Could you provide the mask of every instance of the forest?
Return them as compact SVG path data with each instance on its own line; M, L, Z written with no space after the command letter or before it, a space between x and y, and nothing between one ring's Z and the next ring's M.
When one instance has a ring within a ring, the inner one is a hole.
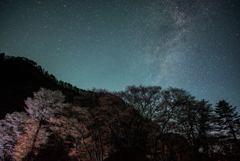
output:
M54 76L49 74L34 62L25 58L17 57L6 57L1 54L0 67L1 71L0 110L4 115L0 121L0 160L5 161L9 160L14 161L41 161L53 160L66 161L149 161L234 161L240 160L240 115L236 112L236 108L224 100L221 100L214 105L203 99L199 101L187 91L177 88L170 87L165 89L159 86L127 86L124 91L116 92L110 92L104 89L82 90L62 81L58 81ZM21 78L25 80L29 77L29 82L25 84L21 82ZM16 74L20 74L17 80L13 80ZM7 77L7 73L12 73L10 77Z

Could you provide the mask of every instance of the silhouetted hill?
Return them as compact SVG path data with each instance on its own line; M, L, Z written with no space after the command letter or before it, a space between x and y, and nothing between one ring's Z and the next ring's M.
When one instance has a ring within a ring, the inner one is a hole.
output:
M55 90L61 90L63 94L67 97L66 100L68 102L72 102L74 96L77 96L84 92L84 90L74 87L70 84L62 81L58 81L52 74L48 74L48 71L43 70L41 66L37 65L37 63L33 61L23 57L18 57L6 56L2 53L0 56L0 119L3 119L6 113L11 113L15 111L24 111L24 105L25 107L24 100L28 97L33 96L33 92L37 92L41 87L48 89Z
M10 57L0 53L0 120L0 140L0 160L46 161L47 160L83 160L87 161L91 160L112 161L152 161L163 160L170 161L177 160L182 161L227 160L231 160L235 161L240 160L240 151L239 138L240 130L239 126L240 122L240 116L235 112L236 108L229 104L224 100L218 102L215 111L210 103L204 100L198 101L188 92L182 89L174 88L170 87L164 90L159 86L127 86L125 91L115 92L111 92L101 89L94 89L91 91L84 91L65 82L59 81L51 74L50 75L33 61L23 57ZM32 97L34 92L38 93L32 99L28 99L26 112L24 100L28 97ZM6 113L13 113L8 115L3 119ZM67 97L64 104L64 95ZM14 111L25 111L20 113Z

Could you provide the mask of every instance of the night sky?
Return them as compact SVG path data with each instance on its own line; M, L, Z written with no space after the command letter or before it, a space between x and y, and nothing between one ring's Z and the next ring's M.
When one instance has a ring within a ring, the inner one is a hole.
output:
M237 108L240 113L240 0L234 0L109 0L0 0L0 52L10 56L23 56L36 62L58 79L69 83L82 89L103 88L113 91L124 90L127 85L157 85L167 88L168 86L182 88L188 91L199 100L204 99L209 100L214 106L219 100L224 99Z

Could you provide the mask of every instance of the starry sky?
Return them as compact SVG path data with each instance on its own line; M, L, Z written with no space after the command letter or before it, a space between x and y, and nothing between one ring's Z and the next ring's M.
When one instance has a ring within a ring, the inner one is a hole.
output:
M209 100L214 106L219 100L224 99L237 108L240 113L240 1L236 0L0 0L0 52L10 56L21 56L26 57L36 62L58 79L69 83L82 89L102 88L112 91L124 90L127 85L157 85L167 88L168 86L182 88L188 91L199 100L204 99Z

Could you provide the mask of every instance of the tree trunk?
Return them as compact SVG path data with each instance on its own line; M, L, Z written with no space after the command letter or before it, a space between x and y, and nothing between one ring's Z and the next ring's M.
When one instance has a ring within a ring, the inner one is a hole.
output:
M88 149L84 140L82 131L80 130L82 136L82 140L85 148L89 156L89 159L92 160L92 158Z
M42 124L42 118L41 116L38 126L38 128L34 136L34 138L32 144L31 151L33 151L35 146L35 144L37 137L38 134Z

